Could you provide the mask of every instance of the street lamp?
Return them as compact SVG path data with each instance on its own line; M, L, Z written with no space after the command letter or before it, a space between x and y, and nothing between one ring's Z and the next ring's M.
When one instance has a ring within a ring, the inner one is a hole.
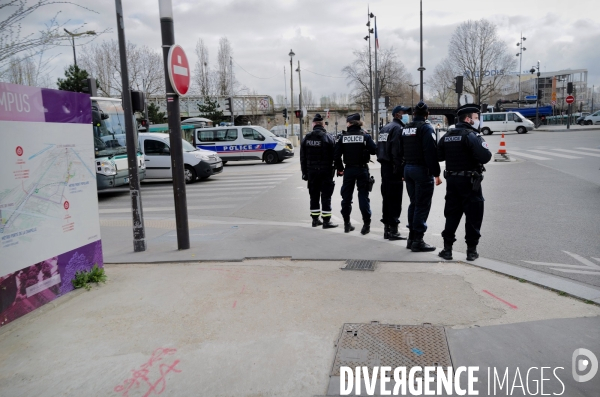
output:
M531 74L535 73L537 68L536 89L536 129L539 125L539 111L540 91L539 87L540 67L540 62L538 59L537 66L533 66L530 71Z
M372 72L371 49L371 36L374 32L374 28L370 28L370 19L372 14L368 11L368 21L366 25L368 29L368 35L363 38L368 41L368 45L369 67L369 78L370 86L369 97L370 101L371 123L371 133L374 134L374 126L373 128L374 123L373 102L373 89Z
M73 50L74 61L74 65L77 66L76 60L75 43L75 37L78 37L86 35L96 35L96 31L88 31L79 33L75 33L68 31L65 27L63 30L71 37Z
M414 113L414 88L421 85L420 84L420 83L416 84L410 84L408 85L412 88L411 93L411 109Z
M523 47L523 41L526 41L526 38L522 36L521 32L520 42L515 45L519 47L519 53L516 54L517 57L520 57L519 62L520 66L519 73L519 98L518 107L520 107L521 95L521 83L522 63L522 53L527 49Z
M289 112L290 116L291 126L291 136L295 135L294 134L294 110L295 112L294 105L293 84L293 56L295 56L295 54L291 49L288 55L290 56L290 78L291 100L291 112Z

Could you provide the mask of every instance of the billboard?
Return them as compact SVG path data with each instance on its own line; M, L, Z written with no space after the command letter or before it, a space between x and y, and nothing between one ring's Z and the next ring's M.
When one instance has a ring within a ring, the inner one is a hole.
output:
M103 266L98 209L90 96L84 94L0 83L0 206L0 327L73 289L70 285L76 271L89 270L94 264Z

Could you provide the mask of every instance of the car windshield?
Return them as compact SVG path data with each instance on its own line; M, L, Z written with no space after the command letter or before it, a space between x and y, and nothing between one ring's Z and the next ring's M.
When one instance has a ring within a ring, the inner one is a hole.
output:
M183 151L187 152L191 152L199 150L196 148L186 140L182 139L182 143ZM169 140L169 138L166 139Z
M252 126L252 128L264 135L270 137L276 137L272 132L260 126Z
M120 101L100 100L92 100L93 120L93 125L95 148L95 156L100 157L113 156L127 153L126 142L124 112ZM103 118L102 114L106 115L109 118Z
M519 121L522 121L526 119L523 115L518 112L513 113L516 115L514 116L518 116L521 120ZM514 121L518 121L520 120L516 120Z

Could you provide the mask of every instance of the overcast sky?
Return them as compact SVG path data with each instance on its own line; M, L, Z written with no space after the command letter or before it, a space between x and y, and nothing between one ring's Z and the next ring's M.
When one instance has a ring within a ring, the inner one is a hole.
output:
M419 80L419 0L396 1L320 0L231 0L206 1L173 0L176 42L186 50L191 64L195 64L194 44L201 37L208 46L211 64L215 67L219 37L227 36L233 47L235 76L242 84L259 93L274 96L284 93L283 69L286 65L289 94L289 50L295 51L294 70L301 61L303 89L312 89L314 96L349 92L346 79L333 77L342 76L341 69L353 60L352 51L366 45L364 37L367 33L367 6L376 15L380 47L393 46L415 82ZM497 24L500 37L506 41L510 51L516 53L520 32L526 37L523 69L528 69L540 59L542 71L588 68L588 84L600 86L600 23L598 0L581 0L574 2L559 0L511 0L493 1L423 0L423 20L425 81L440 60L447 55L449 38L457 25L469 19L487 18ZM24 21L24 30L35 30L56 11L61 10L59 21L68 21L68 28L74 28L86 22L85 31L112 28L112 33L102 35L97 40L117 39L114 0L75 0L80 4L95 10L97 14L69 5L55 6L36 13ZM122 0L125 17L126 39L136 44L160 49L161 42L158 0ZM71 48L62 47L52 63L53 79L63 74L64 67L73 62ZM297 91L297 72L293 83ZM329 76L324 78L309 71Z

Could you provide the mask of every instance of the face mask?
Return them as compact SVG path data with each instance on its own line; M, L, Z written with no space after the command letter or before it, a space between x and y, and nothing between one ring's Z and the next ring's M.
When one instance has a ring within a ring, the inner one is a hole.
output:
M478 120L472 120L473 124L470 124L474 127L472 128L478 129L480 125L480 121Z
M406 124L407 123L409 122L409 116L405 114L403 114L402 117L402 122Z

